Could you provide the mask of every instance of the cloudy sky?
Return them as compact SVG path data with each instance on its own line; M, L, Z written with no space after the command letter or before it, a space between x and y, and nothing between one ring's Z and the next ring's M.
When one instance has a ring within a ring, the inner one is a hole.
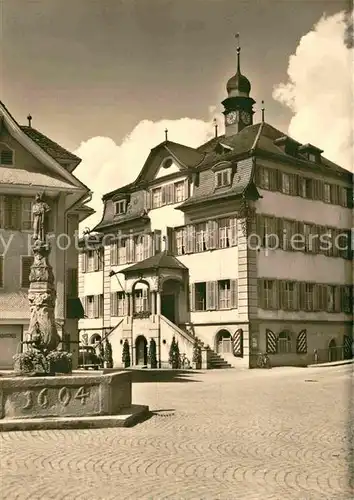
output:
M95 207L99 208L101 194L132 180L138 173L150 149L164 139L164 128L169 127L169 139L197 146L212 134L212 118L221 112L221 99L226 97L226 81L235 71L235 32L241 32L241 71L250 78L257 111L263 98L266 103L266 121L303 142L312 142L325 150L325 155L349 168L352 139L349 108L352 100L352 71L353 51L348 34L348 0L68 0L0 0L1 26L1 58L0 89L1 99L19 122L25 124L28 112L33 115L33 126L82 157L83 161L75 173L95 190Z

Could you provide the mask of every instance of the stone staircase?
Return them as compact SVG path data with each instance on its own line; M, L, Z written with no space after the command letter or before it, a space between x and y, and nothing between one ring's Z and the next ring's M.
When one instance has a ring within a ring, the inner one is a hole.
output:
M231 364L229 363L223 358L208 346L209 369L218 369L233 368ZM194 344L195 341L198 341L202 348L206 347L205 343L198 337L190 332L186 328L184 324L179 324L177 328L187 334L191 342Z

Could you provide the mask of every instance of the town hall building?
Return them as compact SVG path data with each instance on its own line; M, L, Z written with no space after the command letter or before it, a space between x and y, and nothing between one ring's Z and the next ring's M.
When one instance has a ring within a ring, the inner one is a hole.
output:
M132 365L148 366L148 347L151 339L155 339L159 367L168 366L169 349L174 336L181 351L191 361L194 339L200 339L210 367L233 366L254 367L259 353L268 353L272 365L301 365L350 357L352 337L352 255L350 245L352 218L352 174L324 157L321 148L311 144L301 144L263 120L256 122L250 82L240 71L240 48L237 48L237 72L227 82L227 95L224 101L225 133L196 148L166 140L152 149L136 180L105 195L102 220L82 242L79 269L79 294L85 308L85 318L80 321L80 334L83 341L94 344L107 337L112 345L114 366L121 366L123 341L129 344Z

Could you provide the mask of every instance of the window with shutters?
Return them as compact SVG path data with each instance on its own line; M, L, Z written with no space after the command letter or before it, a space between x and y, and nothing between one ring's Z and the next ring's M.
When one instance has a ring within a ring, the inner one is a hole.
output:
M218 282L218 309L230 309L231 307L231 289L230 280L221 280L219 281Z
M277 248L277 219L273 217L261 216L260 219L260 231L261 243L263 247Z
M312 252L313 246L312 235L311 237L312 230L311 225L307 224L303 224L304 244L304 248L305 252Z
M179 181L181 182L176 182L174 185L174 193L175 201L176 203L184 201L186 199L185 186L185 182L183 181Z
M4 229L21 230L21 198L13 196L4 196Z
M331 188L331 203L337 205L339 201L339 186L337 185L333 185L332 183Z
M160 187L152 190L152 208L158 208L162 206L162 188Z
M86 297L86 314L87 318L91 318L90 319L95 317L95 297L92 295Z
M291 340L291 336L289 332L283 331L278 335L277 344L277 349L278 353L290 353L292 350Z
M314 309L314 285L310 283L306 283L305 286L305 310L308 311L313 311Z
M290 194L290 175L286 173L283 172L281 175L281 192L284 194Z
M230 247L230 219L220 219L218 222L219 242L218 247L221 249Z
M313 199L313 179L307 178L300 178L300 196L307 199Z
M208 248L208 239L207 224L208 223L205 222L198 224L195 227L195 251L198 252L202 252L207 250Z
M22 198L21 201L21 222L22 230L31 230L32 228L32 212L33 200L29 198Z
M4 287L4 256L2 255L0 255L0 288Z
M296 228L296 221L293 221L284 219L283 222L283 233L282 231L283 248L284 250L289 251L293 250L292 239L293 236L297 233Z
M34 258L31 256L22 256L21 259L21 288L27 289L30 285L29 277L31 268Z
M339 186L339 202L340 206L345 207L349 206L348 205L348 202L347 189L344 187Z
M95 252L94 250L89 250L87 253L87 271L89 272L93 272L96 270L95 267L96 263Z
M275 280L267 280L267 279L263 281L263 285L264 289L263 291L264 303L264 308L267 309L274 309L276 306L276 285Z
M331 203L331 185L328 183L324 183L324 197L323 201L326 203Z
M134 244L135 250L135 261L138 262L144 260L144 235L139 235L135 237L135 246Z
M112 266L114 266L118 264L118 243L119 242L115 241L114 242L110 244L110 262Z
M194 286L194 291L195 295L194 300L194 305L195 311L202 311L206 310L206 282L201 282L199 283L195 283Z
M125 264L127 261L127 252L128 238L124 238L120 237L117 242L117 263L118 265Z
M264 167L260 167L259 174L259 186L260 188L269 190L270 188L270 172L268 168Z
M110 315L114 317L118 316L117 305L117 300L118 292L114 292L110 294Z
M75 298L78 297L78 269L76 268L69 268L67 271L67 296L71 298Z
M296 286L295 282L287 281L286 281L282 283L282 308L286 310L294 310L296 307Z
M125 316L126 312L125 306L126 296L125 298L125 293L121 291L120 291L118 292L117 293L117 316L120 317Z
M186 226L186 253L194 253L195 251L195 226L191 225L187 225L189 226Z
M14 164L14 153L9 147L4 144L0 144L0 165L6 166L10 166Z
M181 227L183 228L179 228L174 231L175 239L175 246L176 254L179 255L184 255L186 252L185 244L186 242L186 227Z

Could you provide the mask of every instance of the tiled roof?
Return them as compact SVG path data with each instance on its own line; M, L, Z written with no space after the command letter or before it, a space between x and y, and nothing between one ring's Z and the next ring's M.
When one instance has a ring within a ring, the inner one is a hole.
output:
M165 268L169 269L173 269L186 270L187 268L175 257L166 251L163 251L153 256L148 258L118 272L123 274L134 273L140 271L151 269Z
M184 166L193 168L200 164L205 156L202 152L198 152L196 149L177 143L170 141L166 141L164 144L165 149L171 152L171 154L177 158Z
M39 186L45 188L51 187L55 188L73 190L77 189L75 186L57 177L47 175L46 173L37 171L22 169L15 167L10 167L0 166L0 184L16 185L23 186Z
M29 137L39 146L53 158L59 161L61 160L65 160L78 163L81 159L58 144L34 128L27 126L20 126L21 130Z
M14 292L6 292L0 291L0 309L1 313L0 315L1 319L29 319L30 315L30 310L27 293L22 291Z

